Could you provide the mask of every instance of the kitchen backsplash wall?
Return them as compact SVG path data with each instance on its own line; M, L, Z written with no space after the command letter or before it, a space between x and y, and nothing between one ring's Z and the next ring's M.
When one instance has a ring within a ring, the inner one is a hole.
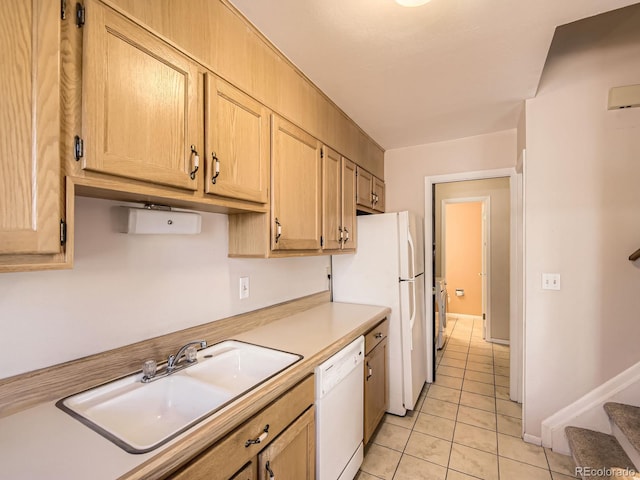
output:
M328 290L327 270L331 258L327 256L275 259L228 259L228 216L202 212L202 233L198 235L129 235L116 232L114 209L124 203L79 197L76 201L75 264L73 270L0 274L0 348L4 360L0 366L0 379L132 343L149 338L318 292ZM239 300L239 279L242 275L250 277L250 298Z

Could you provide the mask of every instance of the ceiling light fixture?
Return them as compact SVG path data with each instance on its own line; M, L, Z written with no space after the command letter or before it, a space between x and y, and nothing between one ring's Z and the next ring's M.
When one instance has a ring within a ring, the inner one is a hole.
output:
M407 7L414 7L423 5L429 2L431 0L395 0L399 5Z

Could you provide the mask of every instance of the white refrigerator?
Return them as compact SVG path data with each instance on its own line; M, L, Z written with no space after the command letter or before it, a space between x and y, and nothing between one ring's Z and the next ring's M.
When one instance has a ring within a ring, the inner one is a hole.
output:
M421 217L410 212L403 212L357 216L357 253L353 255L337 255L332 257L333 301L339 302L357 303L386 306L390 307L388 346L389 350L388 376L389 382L389 413L405 415L407 410L413 410L429 373L433 371L433 332L427 328L425 316L425 295L423 221Z

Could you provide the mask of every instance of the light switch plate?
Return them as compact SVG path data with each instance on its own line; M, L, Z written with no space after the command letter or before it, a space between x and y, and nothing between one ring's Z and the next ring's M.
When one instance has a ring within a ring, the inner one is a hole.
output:
M556 273L542 273L542 290L560 290L560 274Z
M249 298L250 289L249 288L249 277L240 277L239 290L239 297L240 299L244 299Z

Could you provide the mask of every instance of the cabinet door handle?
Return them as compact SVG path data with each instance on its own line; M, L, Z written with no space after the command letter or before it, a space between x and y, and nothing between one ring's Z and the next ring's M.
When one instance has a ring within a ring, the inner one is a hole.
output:
M262 433L257 437L254 439L248 439L245 443L245 448L247 448L252 445L261 443L267 438L269 429L269 424L266 424L264 428Z
M373 336L377 339L379 339L383 337L383 336L382 332L378 332Z
M340 244L344 241L343 234L343 229L340 227L338 227L338 243Z
M275 218L276 230L275 243L278 243L282 233L282 226L277 217Z
M213 184L216 184L218 176L219 176L220 172L220 161L216 155L215 152L212 152L212 160L213 168L214 172L211 180Z
M348 230L345 226L343 229L344 234L345 234L344 241L345 245L349 240L350 238L349 234L350 235Z
M372 377L373 373L373 371L369 364L369 363L366 364L367 368L367 374L366 379L367 381Z
M190 173L190 177L193 181L194 180L196 176L196 174L199 168L199 155L196 149L195 145L191 145L191 153L193 170Z
M265 468L268 474L269 478L269 480L275 480L275 475L273 471L270 467L270 461L267 461L265 465Z

